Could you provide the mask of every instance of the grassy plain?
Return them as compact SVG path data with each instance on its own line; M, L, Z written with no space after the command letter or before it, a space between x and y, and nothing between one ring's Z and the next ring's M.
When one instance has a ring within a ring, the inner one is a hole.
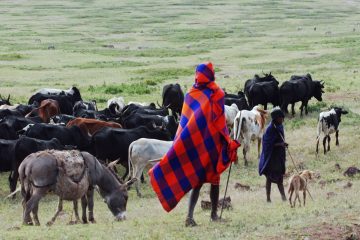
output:
M234 167L232 172L229 193L232 199L233 209L223 213L228 222L219 224L209 222L209 212L204 212L198 203L195 214L199 227L188 229L183 226L188 203L185 197L174 211L168 214L164 212L148 184L142 186L144 198L138 199L132 189L128 206L128 221L115 223L111 214L98 195L95 205L96 225L66 225L71 216L71 203L66 204L64 213L53 227L44 226L56 209L57 199L53 196L48 196L40 203L40 227L26 227L21 225L22 206L18 197L15 201L3 200L8 192L7 174L0 174L0 239L239 239L302 239L308 235L312 239L340 239L354 232L360 233L359 177L350 179L342 175L347 166L359 166L360 116L360 76L360 3L351 0L317 1L252 1L248 0L204 1L177 0L165 1L126 0L82 1L30 1L0 1L0 95L11 94L12 103L26 102L32 92L42 87L53 87L66 89L73 85L79 86L84 99L96 99L102 108L110 97L120 94L127 101L160 101L162 85L177 81L187 90L193 82L194 67L199 63L210 60L215 64L218 83L230 92L241 90L246 79L262 72L272 72L281 83L294 74L312 73L313 78L325 81L325 95L322 104L311 100L309 116L286 119L285 128L290 150L298 165L320 172L321 178L309 184L314 201L309 199L306 207L291 209L288 204L281 202L277 188L273 186L273 203L265 204L264 178L258 176L255 144L252 149L250 166L246 168L241 164ZM339 147L335 147L333 137L331 153L315 157L316 120L319 111L332 105L343 106L351 112L342 118ZM237 181L251 186L251 191L242 192L233 187ZM200 199L208 199L208 186L204 186ZM292 172L294 168L288 157L288 172ZM353 183L352 188L342 188L349 181ZM335 171L334 163L339 163L342 169ZM224 174L221 189L225 186L226 174Z

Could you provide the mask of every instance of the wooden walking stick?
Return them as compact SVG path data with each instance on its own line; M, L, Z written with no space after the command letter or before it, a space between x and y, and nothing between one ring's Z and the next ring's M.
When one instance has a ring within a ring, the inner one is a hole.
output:
M221 209L220 218L221 219L222 219L222 215L224 207L226 194L227 192L229 182L231 170L232 165L232 161L230 164L228 176L226 186L223 200Z

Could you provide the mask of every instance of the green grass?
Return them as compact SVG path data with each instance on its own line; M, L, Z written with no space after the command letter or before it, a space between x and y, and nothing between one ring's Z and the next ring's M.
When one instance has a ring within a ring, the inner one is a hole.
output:
M199 203L195 211L195 217L200 226L189 230L183 226L187 209L187 196L183 199L175 210L169 214L164 212L148 183L140 185L144 198L137 198L134 189L130 190L127 222L116 222L103 202L96 193L95 211L96 225L66 225L71 216L71 203L65 204L65 212L51 229L43 224L51 218L58 200L53 196L44 197L40 205L40 215L41 227L25 227L21 225L22 208L20 199L12 201L2 199L8 194L7 173L0 173L0 239L198 239L301 239L312 234L304 228L324 223L341 226L347 229L359 223L359 177L350 180L342 174L348 166L359 166L360 82L360 23L359 16L360 6L357 1L324 0L292 1L213 0L199 1L184 0L162 1L129 0L119 1L110 0L98 1L0 1L0 95L5 96L10 94L12 103L25 103L34 91L43 87L53 87L67 89L73 85L77 86L85 100L96 99L101 110L112 96L123 96L126 101L161 102L161 91L164 84L179 82L185 91L193 85L195 66L204 61L212 61L216 70L216 81L229 92L236 92L244 87L244 82L255 74L270 72L282 83L292 75L311 73L313 79L325 81L323 101L318 103L314 98L309 103L309 115L300 117L297 102L295 118L286 118L285 125L286 138L297 165L319 172L322 177L310 183L310 189L315 201L308 199L308 205L304 208L291 209L288 204L281 202L277 189L273 186L273 204L265 204L265 179L258 176L256 143L251 146L249 167L243 167L242 150L238 152L240 164L233 167L228 194L232 197L233 210L224 212L224 217L230 221L219 224L209 222L209 212L201 210ZM331 142L331 151L326 155L315 156L316 125L319 112L331 106L342 106L350 112L343 116L340 126L340 146L336 147L334 136ZM251 186L251 191L242 192L234 188L236 181ZM208 185L201 192L200 200L208 199ZM292 174L295 167L288 156L287 171ZM221 196L224 190L227 174L222 175ZM354 184L350 190L342 188L349 180ZM333 168L336 163L341 164L341 172ZM335 196L327 200L328 192L334 192ZM320 181L326 181L325 186L321 188ZM332 238L324 231L324 238Z

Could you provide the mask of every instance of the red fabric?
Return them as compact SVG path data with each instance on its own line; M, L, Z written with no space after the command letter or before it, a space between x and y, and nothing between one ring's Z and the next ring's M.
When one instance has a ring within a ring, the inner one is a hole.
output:
M159 163L149 170L151 184L159 199L163 207L167 211L171 211L185 194L192 189L205 183L219 184L220 180L220 174L228 167L231 162L236 160L236 151L240 144L236 141L230 139L226 123L224 112L224 93L214 81L215 80L214 71L211 63L198 65L196 73L196 80L194 85L185 96L185 100L182 111L179 127L176 134L173 145L168 152Z

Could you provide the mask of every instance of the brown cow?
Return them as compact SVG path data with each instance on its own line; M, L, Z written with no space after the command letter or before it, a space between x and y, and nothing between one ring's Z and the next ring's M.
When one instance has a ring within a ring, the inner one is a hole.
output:
M60 114L60 110L59 105L57 101L52 99L46 99L42 101L41 100L40 107L36 108L31 111L25 116L26 118L30 116L33 112L37 110L39 116L45 124L50 122L50 118L59 114Z
M67 123L66 127L70 127L75 125L79 127L83 132L89 135L92 135L96 132L104 127L121 128L123 127L119 124L114 122L107 122L95 119L79 118L77 118L72 120Z

